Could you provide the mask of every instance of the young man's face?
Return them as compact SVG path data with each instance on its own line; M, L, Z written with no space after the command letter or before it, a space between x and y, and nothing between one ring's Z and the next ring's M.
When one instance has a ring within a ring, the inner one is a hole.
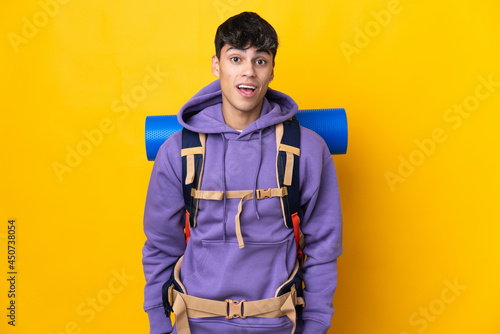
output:
M274 76L274 64L272 55L265 51L252 47L245 49L237 49L227 44L221 49L220 60L214 55L212 58L212 71L220 80L223 102L223 112L232 114L236 116L244 114L248 114L260 116L263 100L268 88L270 82Z

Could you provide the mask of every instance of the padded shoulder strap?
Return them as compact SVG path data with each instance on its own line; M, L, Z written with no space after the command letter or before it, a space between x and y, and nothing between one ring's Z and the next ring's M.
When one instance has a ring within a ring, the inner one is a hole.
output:
M187 218L191 227L195 227L199 200L191 196L192 189L199 190L202 178L205 152L205 148L206 134L196 133L184 128L182 131L182 151L181 149L182 166L183 193Z
M284 122L282 126L282 130L277 127L277 145L279 142L277 158L277 172L279 187L288 187L288 195L282 198L282 202L285 224L289 229L294 227L292 219L292 214L300 215L299 169L300 145L300 126L298 120L294 117ZM280 134L282 138L278 141ZM282 135L278 132L282 131Z

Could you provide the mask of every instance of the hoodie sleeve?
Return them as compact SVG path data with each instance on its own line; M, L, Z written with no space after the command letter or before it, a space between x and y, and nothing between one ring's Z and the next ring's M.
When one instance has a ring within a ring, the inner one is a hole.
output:
M337 284L337 258L342 252L342 217L338 185L335 167L332 157L323 139L307 129L303 129L301 139L301 202L303 210L303 219L301 223L301 228L305 239L304 253L307 257L303 269L303 275L305 284L304 295L306 305L301 316L304 322L303 334L326 334L331 324L331 318L334 312L332 301Z
M178 132L170 137L161 147L157 155L152 171L148 188L144 216L144 231L147 239L143 248L143 266L146 282L144 293L145 297L144 308L148 314L150 325L150 334L157 334L170 333L172 329L171 321L164 313L162 301L162 286L169 278L174 265L178 258L185 252L185 240L182 219L184 203L182 192L182 168L180 156L181 142L180 136Z

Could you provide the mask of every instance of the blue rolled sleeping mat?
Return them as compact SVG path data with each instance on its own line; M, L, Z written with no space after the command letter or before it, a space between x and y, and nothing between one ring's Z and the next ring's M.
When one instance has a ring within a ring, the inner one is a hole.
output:
M313 131L320 135L325 141L331 153L336 155L345 154L347 150L348 136L347 120L344 108L333 108L331 109L315 109L299 110L296 115L300 125ZM161 115L157 116L146 116L145 132L146 152L149 161L154 161L160 146L174 133L182 130L182 126L178 123L176 115Z

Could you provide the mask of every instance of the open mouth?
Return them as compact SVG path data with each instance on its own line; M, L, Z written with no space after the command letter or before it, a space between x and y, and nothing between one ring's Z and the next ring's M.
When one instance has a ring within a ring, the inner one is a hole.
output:
M253 94L256 90L256 86L248 85L238 85L237 87L239 91L243 93L245 96L249 96Z

